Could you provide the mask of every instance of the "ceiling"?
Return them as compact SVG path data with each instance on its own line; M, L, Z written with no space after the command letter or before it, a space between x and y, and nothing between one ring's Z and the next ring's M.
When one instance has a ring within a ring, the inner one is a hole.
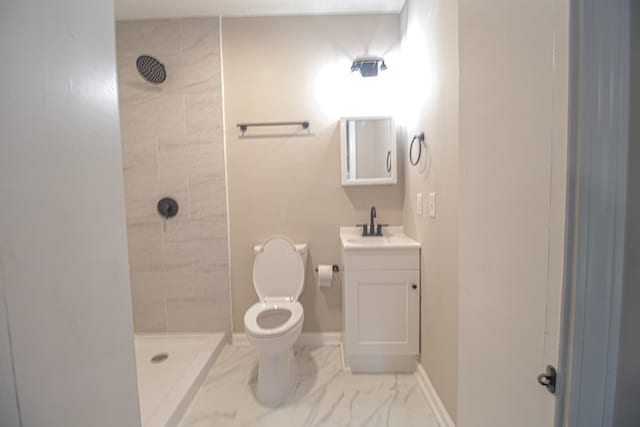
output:
M145 19L179 17L212 16L258 16L281 15L312 15L345 14L388 13L398 13L406 0L115 0L115 12L117 20Z

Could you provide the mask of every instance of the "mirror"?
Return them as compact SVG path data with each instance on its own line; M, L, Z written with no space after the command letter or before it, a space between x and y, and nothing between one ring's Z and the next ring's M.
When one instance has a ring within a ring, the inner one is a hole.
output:
M396 131L394 122L391 117L363 117L359 118L341 118L342 179L342 186L359 185L374 185L393 184L397 183L396 160Z

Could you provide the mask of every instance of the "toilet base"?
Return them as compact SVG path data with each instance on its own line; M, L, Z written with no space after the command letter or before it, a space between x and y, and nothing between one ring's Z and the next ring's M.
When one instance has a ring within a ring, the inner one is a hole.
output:
M275 406L283 402L296 387L298 379L298 374L297 363L292 346L284 351L276 353L272 353L266 352L257 354L259 358L258 369L258 379L255 390L257 399L262 403L269 406Z

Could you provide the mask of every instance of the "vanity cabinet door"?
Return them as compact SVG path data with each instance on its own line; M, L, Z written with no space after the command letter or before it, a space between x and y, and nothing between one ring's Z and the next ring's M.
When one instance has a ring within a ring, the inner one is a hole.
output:
M393 271L348 271L345 291L346 325L347 346L350 354L413 355L417 355L419 351L419 309L420 303L419 270L395 270Z

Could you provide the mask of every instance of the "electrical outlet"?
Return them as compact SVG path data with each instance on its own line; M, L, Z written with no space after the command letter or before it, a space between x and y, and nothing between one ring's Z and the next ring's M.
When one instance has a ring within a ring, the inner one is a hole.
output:
M417 193L416 210L416 212L418 216L422 216L423 214L423 197L422 193Z
M429 195L429 207L428 205L429 211L429 215L432 219L436 217L436 193L434 192L430 192Z

